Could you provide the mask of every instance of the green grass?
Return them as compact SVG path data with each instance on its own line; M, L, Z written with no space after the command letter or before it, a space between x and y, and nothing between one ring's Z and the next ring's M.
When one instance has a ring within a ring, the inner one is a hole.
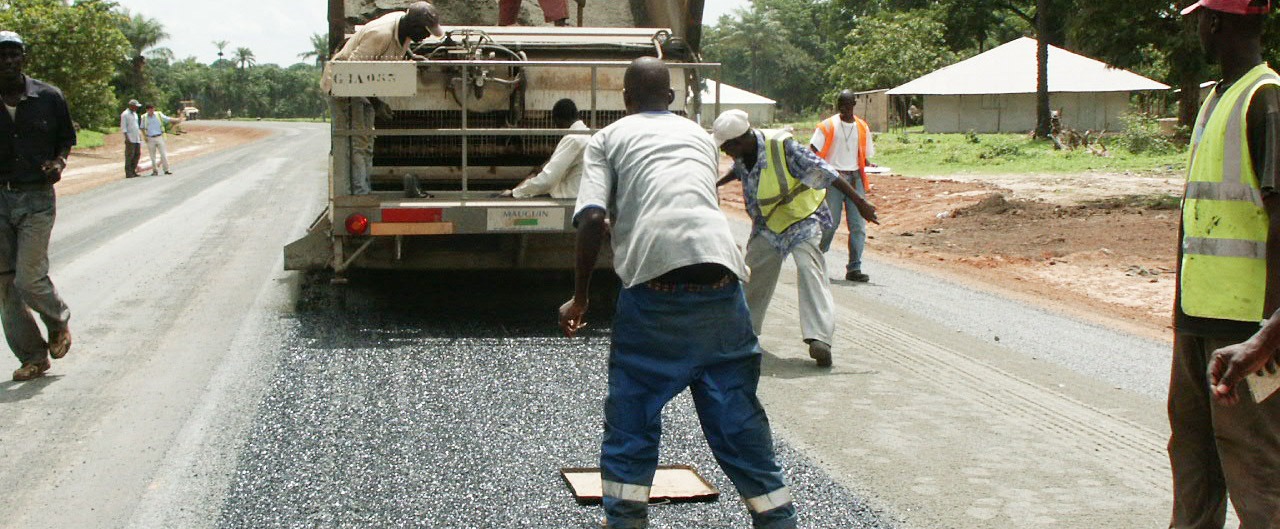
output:
M1183 151L1165 154L1149 153L1132 153L1119 145L1115 138L1104 139L1109 156L1097 156L1084 149L1069 151L1055 150L1051 142L1034 140L1023 134L925 134L920 127L875 134L876 155L870 160L875 164L892 168L896 173L908 176L944 176L952 174L1063 174L1092 172L1126 172L1177 173L1185 170L1186 155ZM796 140L806 144L812 134L813 121L779 125L777 127L794 126Z
M105 134L104 133L88 129L82 129L77 132L77 143L74 149L89 149L102 146L104 143Z

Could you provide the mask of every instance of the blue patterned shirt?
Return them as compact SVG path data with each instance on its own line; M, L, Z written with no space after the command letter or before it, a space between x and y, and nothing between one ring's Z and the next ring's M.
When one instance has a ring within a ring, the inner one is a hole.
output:
M765 216L762 211L757 197L761 171L769 165L765 137L759 130L753 130L757 140L757 158L755 166L748 171L741 159L735 159L733 170L735 176L742 182L746 209L753 222L752 236L760 235L780 254L787 255L801 242L820 235L833 225L829 208L824 201L813 215L790 226L779 235L767 227ZM807 186L816 189L827 189L838 176L837 172L825 161L793 139L787 139L784 143L786 162L791 175Z

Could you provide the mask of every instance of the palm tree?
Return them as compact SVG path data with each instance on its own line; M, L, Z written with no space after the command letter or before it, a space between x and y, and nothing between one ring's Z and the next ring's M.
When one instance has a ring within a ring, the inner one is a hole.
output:
M238 47L235 52L235 58L234 62L238 64L242 71L247 69L247 68L256 64L256 58L251 50L246 47Z
M221 61L224 57L224 52L225 48L229 45L229 42L225 40L221 40L217 41L212 41L212 43L218 50L217 56Z
M130 58L134 74L134 78L138 80L139 86L146 84L142 81L146 60L144 52L169 37L158 20L148 18L140 14L131 15L127 9L122 9L119 28L131 46L132 57Z
M325 34L315 33L311 37L312 50L298 54L298 57L304 59L314 57L317 66L322 66L329 58L328 38Z
M748 67L747 89L760 93L766 88L762 79L771 65L775 65L778 58L784 53L781 49L787 42L787 31L772 11L755 4L749 9L739 8L736 13L738 18L732 20L730 24L722 24L723 30L721 44L727 48L746 51Z

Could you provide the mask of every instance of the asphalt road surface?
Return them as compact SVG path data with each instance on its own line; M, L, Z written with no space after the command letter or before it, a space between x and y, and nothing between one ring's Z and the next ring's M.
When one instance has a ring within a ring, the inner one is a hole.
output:
M564 339L554 330L554 309L568 293L557 278L474 274L363 274L340 296L312 278L281 270L281 246L302 233L324 203L327 126L316 124L259 124L276 132L264 140L176 165L174 176L134 178L61 199L51 252L53 280L71 306L75 345L46 378L27 383L0 382L0 483L6 484L0 528L312 527L596 528L600 508L575 504L558 475L559 468L597 465L609 317L597 314L584 338ZM813 368L797 335L794 277L784 273L764 331L767 354L761 390L805 528L860 527L1152 527L1165 522L1168 481L1160 387L1167 378L1167 347L952 284L924 273L872 262L870 285L835 284L840 311L834 370ZM653 506L653 528L747 528L745 510L703 443L686 394L665 411L662 462L694 465L724 493L716 503Z

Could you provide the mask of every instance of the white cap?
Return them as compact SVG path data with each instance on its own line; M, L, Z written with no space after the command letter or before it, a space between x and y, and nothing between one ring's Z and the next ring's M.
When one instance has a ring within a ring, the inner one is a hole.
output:
M724 142L741 136L750 130L749 116L745 111L738 109L731 109L723 112L717 117L713 124L712 131L712 135L718 147L722 146Z

